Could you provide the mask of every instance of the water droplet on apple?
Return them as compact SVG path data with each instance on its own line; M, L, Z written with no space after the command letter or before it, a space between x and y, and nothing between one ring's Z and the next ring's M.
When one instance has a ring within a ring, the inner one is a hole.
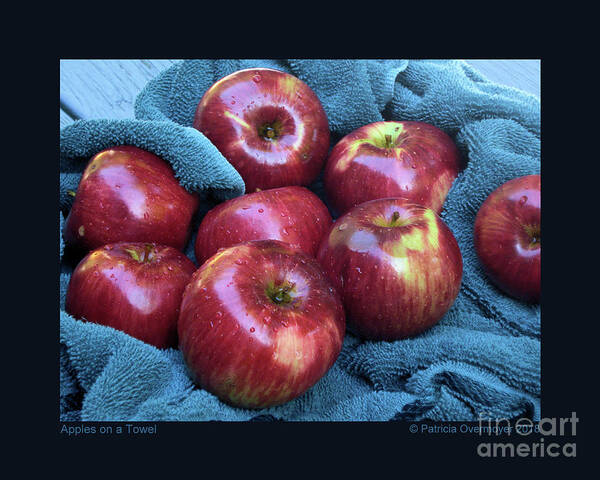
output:
M223 313L221 311L217 311L215 314L216 317L218 318L222 317Z
M255 83L259 83L262 79L260 75L258 73L256 74L252 77L252 79Z
M342 231L343 230L347 228L347 224L344 223L342 224L338 227L338 230Z
M521 205L525 205L528 200L528 197L524 195L520 198L519 203Z
M285 218L286 214L285 212L281 212L280 214L283 218L284 216Z
M300 359L302 357L302 353L299 351L295 351L295 355L297 359Z
M264 211L264 209L260 208L258 209L258 213L263 213Z
M249 331L252 333L256 332L255 331L255 328L253 327L251 327Z
M282 234L287 236L288 234L289 236L289 233L287 229L285 228L282 229Z
M234 105L236 103L235 100L232 100L231 103L231 105Z
M362 273L361 269L358 267L356 267L355 270L360 274Z

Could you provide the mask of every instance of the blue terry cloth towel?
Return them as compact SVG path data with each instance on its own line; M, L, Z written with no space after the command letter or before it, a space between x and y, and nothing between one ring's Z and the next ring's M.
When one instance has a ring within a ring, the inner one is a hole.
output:
M366 421L408 420L473 421L483 418L540 418L540 307L509 298L488 281L476 257L472 239L475 216L486 196L504 182L518 176L540 173L540 103L536 96L490 82L463 61L403 60L189 60L173 65L147 84L135 101L135 120L87 122L63 129L61 133L61 179L68 190L78 179L72 174L70 187L63 175L82 171L81 159L114 141L125 141L151 149L172 163L181 181L190 190L203 191L216 185L231 196L243 193L229 165L200 133L190 131L197 103L213 82L241 68L270 67L291 73L306 82L319 97L328 116L333 143L360 126L380 120L416 120L430 123L446 131L458 144L466 165L449 193L442 216L455 235L463 255L464 269L461 291L453 307L435 327L413 338L392 342L365 341L347 333L341 355L328 373L308 392L285 405L256 411L230 407L191 382L178 349L160 350L113 329L76 320L60 310L61 375L60 407L62 420L203 421L213 420ZM70 268L64 265L61 282L61 309ZM195 152L187 155L176 146L187 140ZM60 205L64 214L69 207L67 194ZM310 187L322 197L320 181ZM169 147L157 150L158 145L169 145L178 152L171 156ZM123 133L118 137L107 135L107 131Z

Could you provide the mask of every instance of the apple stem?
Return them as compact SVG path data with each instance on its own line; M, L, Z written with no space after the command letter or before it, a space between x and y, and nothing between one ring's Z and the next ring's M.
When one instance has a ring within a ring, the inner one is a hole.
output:
M275 291L268 295L274 303L279 304L287 304L291 303L292 299L289 293L293 288L293 285L286 285L279 288L275 287Z
M399 219L400 215L398 211L395 211L392 216L392 223L394 223Z
M386 134L385 136L386 142L386 148L392 148L393 145L391 136L390 134Z
M154 252L154 248L152 244L146 244L145 247L145 253L144 260L145 262L149 262L152 260Z
M290 299L289 298L288 292L290 289L288 286L284 287L279 291L275 294L274 299L277 303L281 303Z

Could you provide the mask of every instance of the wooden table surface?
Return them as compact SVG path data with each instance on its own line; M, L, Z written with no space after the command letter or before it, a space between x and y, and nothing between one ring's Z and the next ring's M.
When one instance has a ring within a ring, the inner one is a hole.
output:
M115 118L113 119L134 118L133 107L136 96L149 80L179 60L60 60L60 128L64 127L76 119ZM466 60L491 81L521 89L540 97L540 60Z

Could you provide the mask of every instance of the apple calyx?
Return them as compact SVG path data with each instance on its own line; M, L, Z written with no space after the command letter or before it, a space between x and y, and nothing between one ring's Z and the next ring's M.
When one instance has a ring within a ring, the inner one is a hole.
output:
M274 285L267 287L266 294L275 304L280 305L287 305L293 303L294 296L292 295L294 286L293 284L286 284L277 286Z
M529 248L536 248L540 246L541 242L541 233L539 225L525 225L524 229L529 239Z
M268 141L272 141L277 139L281 133L281 126L280 122L276 121L275 122L268 124L261 125L258 129L258 135L262 138Z

